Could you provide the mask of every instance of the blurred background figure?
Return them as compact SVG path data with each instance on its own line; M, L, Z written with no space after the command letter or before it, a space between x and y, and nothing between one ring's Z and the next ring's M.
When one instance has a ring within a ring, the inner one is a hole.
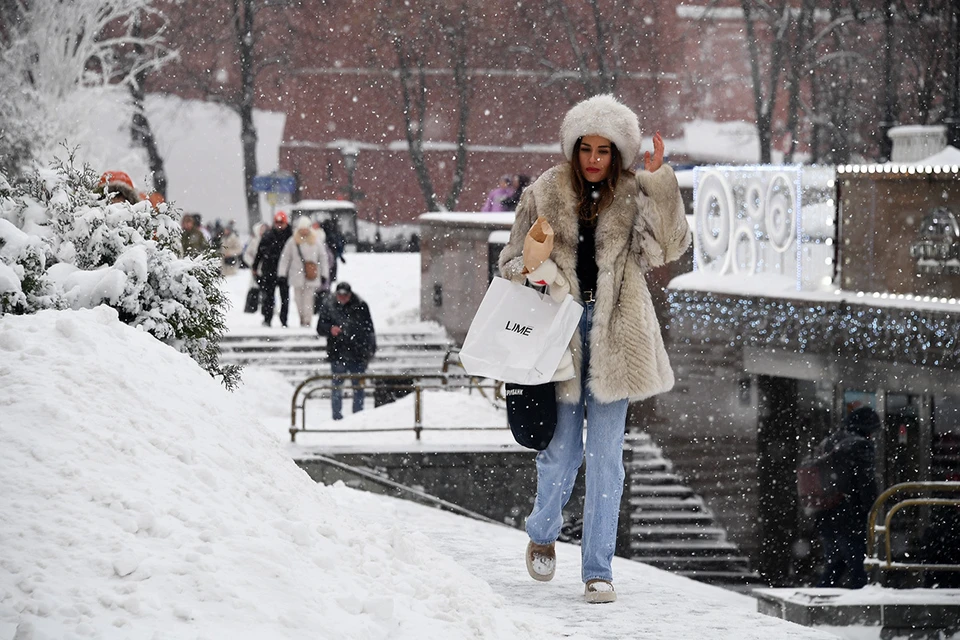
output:
M264 318L263 326L267 327L271 326L275 304L275 292L279 289L281 305L279 315L282 327L287 327L289 304L289 285L284 275L278 272L280 258L284 247L292 235L287 214L283 211L279 211L274 215L274 226L265 231L259 243L256 255L251 267L259 285L261 293L261 309Z
M260 222L252 227L252 234L245 247L242 254L242 266L251 270L251 283L247 293L244 308L244 313L254 313L258 310L259 306L260 291L255 272L252 270L252 266L256 256L261 238L267 227L266 223Z
M318 291L329 276L329 262L322 230L313 231L308 217L300 217L296 223L296 229L291 238L286 242L281 255L278 268L278 276L287 279L292 290L302 328L311 325L315 309L315 301Z
M319 335L326 338L326 347L332 375L365 373L368 365L376 352L376 335L368 304L354 293L348 282L339 282L334 295L328 296L320 311L316 330ZM342 389L344 378L334 377L332 381L331 398L332 419L342 420ZM363 380L353 378L351 382L353 390L353 414L363 410L364 396Z
M513 177L514 192L503 199L502 203L503 211L514 211L519 203L523 190L532 182L529 176L518 174Z
M490 191L484 204L481 211L486 212L500 212L505 211L503 204L504 199L513 195L515 188L513 184L513 176L508 175L501 176L497 187Z
M165 203L165 198L158 192L155 191L148 193L144 199L150 202L152 206L155 211L159 211L160 205Z
M326 219L321 224L321 228L325 235L325 241L333 257L330 264L330 273L329 278L331 283L337 281L338 266L338 262L346 263L344 255L344 251L346 243L344 236L336 222L332 219Z
M182 233L181 237L182 253L183 257L191 257L200 255L208 249L209 245L199 228L197 217L193 214L184 214L181 221Z
M240 257L243 250L242 244L232 225L224 227L221 234L220 249L222 264L221 271L224 276L232 275L238 272L240 264Z
M104 172L101 176L96 190L105 196L109 195L111 204L122 202L127 202L130 204L136 204L140 200L137 191L131 178L125 172L109 170Z

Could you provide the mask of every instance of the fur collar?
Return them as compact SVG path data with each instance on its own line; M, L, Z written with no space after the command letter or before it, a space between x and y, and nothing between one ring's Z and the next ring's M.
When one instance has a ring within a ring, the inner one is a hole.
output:
M576 261L579 236L578 204L571 178L572 167L568 162L548 169L531 187L537 202L538 214L544 216L554 229L554 260L571 280L571 292L576 299L580 299L580 288L576 278ZM637 214L637 182L632 174L624 173L618 182L613 201L598 216L596 234L596 257L601 279L611 277L616 273L622 273L624 258Z

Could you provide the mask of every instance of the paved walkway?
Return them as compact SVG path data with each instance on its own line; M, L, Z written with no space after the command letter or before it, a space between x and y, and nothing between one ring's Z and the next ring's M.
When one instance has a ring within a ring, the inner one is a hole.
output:
M583 600L579 571L579 546L558 544L558 568L554 581L539 584L528 577L524 564L523 554L527 539L524 533L508 527L486 524L401 500L390 500L386 510L382 496L360 501L369 511L358 516L382 522L385 527L399 526L427 536L439 551L452 557L462 566L485 581L523 616L542 617L544 626L558 629L559 637L583 640L648 638L652 640L824 640L837 637L829 633L797 625L758 613L754 598L677 576L640 563L618 558L614 562L615 582L619 597L618 602L608 605L588 605Z

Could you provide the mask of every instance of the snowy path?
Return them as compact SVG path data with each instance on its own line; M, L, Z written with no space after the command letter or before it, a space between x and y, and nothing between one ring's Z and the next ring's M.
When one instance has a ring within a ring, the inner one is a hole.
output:
M559 544L557 576L550 583L538 583L528 578L523 562L523 553L527 540L524 532L478 522L408 502L365 494L361 497L350 495L351 504L361 518L427 535L439 551L448 555L464 568L486 582L512 606L514 615L533 617L541 615L561 624L563 637L578 640L644 638L661 640L710 639L750 640L827 639L837 637L826 632L797 625L757 613L755 600L751 597L700 583L632 561L616 558L614 562L615 581L619 598L613 605L588 605L583 600L579 571L579 546Z

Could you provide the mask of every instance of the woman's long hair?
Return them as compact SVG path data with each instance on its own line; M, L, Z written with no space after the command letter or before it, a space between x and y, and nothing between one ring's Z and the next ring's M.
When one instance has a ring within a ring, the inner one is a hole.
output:
M634 175L632 171L623 168L622 164L621 155L615 144L611 140L611 162L607 178L600 184L599 197L594 197L595 191L584 177L579 155L582 140L582 136L575 143L571 159L573 188L577 198L579 215L582 220L589 223L595 223L598 213L612 203L617 186L622 174Z

